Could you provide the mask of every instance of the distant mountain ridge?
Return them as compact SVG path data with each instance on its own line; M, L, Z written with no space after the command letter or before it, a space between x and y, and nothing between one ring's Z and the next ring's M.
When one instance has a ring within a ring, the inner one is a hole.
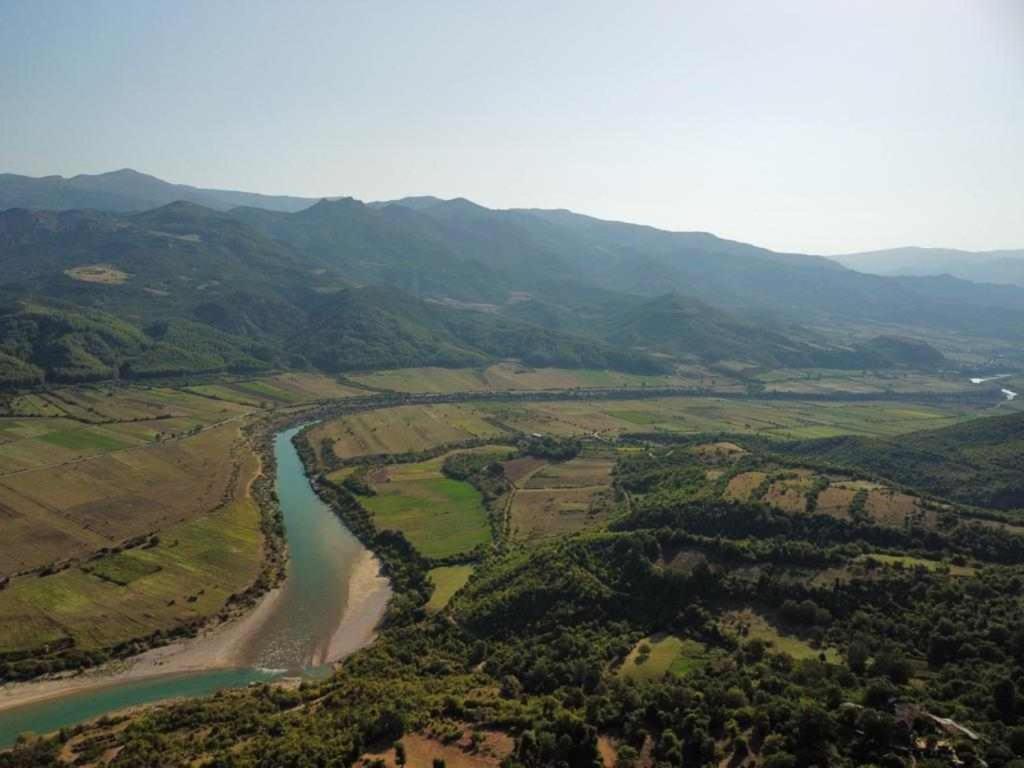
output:
M314 204L319 199L288 196L278 196L227 190L207 189L181 184L175 184L129 169L99 174L82 174L68 178L59 176L31 177L12 174L0 174L0 209L15 208L58 210L89 209L112 212L127 212L147 210L178 201L190 202L219 210L248 205L274 210L294 212Z
M839 262L852 269L877 275L936 276L946 274L959 278L976 282L1024 286L1024 249L1009 249L977 252L953 249L910 247L898 248L849 254L833 257Z

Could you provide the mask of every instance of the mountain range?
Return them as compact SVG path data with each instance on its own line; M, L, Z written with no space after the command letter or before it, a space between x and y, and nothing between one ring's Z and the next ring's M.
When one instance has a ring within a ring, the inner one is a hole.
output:
M55 210L90 209L117 212L141 211L178 201L185 201L220 210L246 205L258 206L272 210L295 211L309 206L318 200L288 196L275 196L226 190L206 189L180 184L175 184L129 169L97 174L82 174L67 178L60 176L32 177L8 173L0 174L0 209L15 207Z
M984 251L979 252L938 248L903 247L891 249L849 254L835 257L837 261L852 269L879 275L934 276L946 275L977 282L1024 286L1024 249Z
M882 276L860 273L825 257L774 251L697 232L672 232L555 210L492 210L466 200L420 197L367 204L348 197L316 201L173 185L129 170L100 175L35 179L0 174L0 365L5 384L307 366L329 371L428 365L468 366L508 357L539 365L606 367L645 372L669 370L680 361L739 362L762 367L944 367L949 361L918 337L933 332L995 339L1013 350L1024 337L1024 288L981 284L953 277Z

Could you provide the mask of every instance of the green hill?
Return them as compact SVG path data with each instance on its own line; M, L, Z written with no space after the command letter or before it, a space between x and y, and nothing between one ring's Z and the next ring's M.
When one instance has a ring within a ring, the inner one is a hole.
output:
M427 365L468 366L499 358L516 357L536 364L620 368L642 372L663 368L646 355L616 350L601 341L542 328L515 319L423 301L395 288L355 285L329 257L274 239L239 218L181 201L143 213L118 215L86 211L59 212L11 210L0 213L0 293L5 307L0 314L0 380L7 385L24 385L46 380L73 381L312 365L330 371Z

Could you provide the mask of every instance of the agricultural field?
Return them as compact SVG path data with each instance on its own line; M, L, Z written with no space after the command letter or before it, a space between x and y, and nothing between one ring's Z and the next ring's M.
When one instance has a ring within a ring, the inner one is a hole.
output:
M459 590L466 584L473 572L474 567L469 565L441 566L428 571L428 576L435 589L426 606L427 611L433 613L443 610L454 595Z
M102 648L217 613L230 595L242 591L254 581L260 569L263 549L259 510L253 501L244 497L200 517L162 529L156 545L144 545L87 561L47 576L30 575L13 579L0 594L0 652L26 650L70 639L78 649L88 650Z
M767 472L757 471L750 471L737 474L728 480L724 494L725 498L736 501L745 502L756 500L760 497L757 492L768 477Z
M937 428L972 418L981 412L964 407L946 407L892 403L771 402L709 398L679 397L662 399L501 403L490 402L436 405L408 405L352 414L317 425L310 431L310 441L322 461L324 440L341 460L366 455L404 453L472 439L522 433L536 433L560 436L595 436L609 440L629 432L670 432L683 434L724 432L756 434L783 439L825 437L847 434L868 435L894 435L915 430Z
M658 635L641 639L629 653L619 670L619 675L632 680L645 681L661 679L666 673L678 676L683 676L711 661L712 655L703 643L689 638L683 638L673 635Z
M603 524L612 508L611 473L615 459L603 456L581 456L566 462L556 463L540 462L536 459L516 459L506 462L506 478L515 486L505 501L512 539L533 542L595 528Z
M470 484L445 477L441 471L444 456L426 462L387 466L374 471L368 476L376 495L361 497L361 502L373 515L377 529L392 529L401 531L419 552L429 558L441 558L466 552L491 541L491 529L481 493Z
M228 423L179 439L145 443L140 438L112 449L109 435L87 428L43 433L0 446L0 452L11 450L0 458L0 516L5 534L0 540L0 574L9 575L61 560L81 557L103 547L112 547L130 538L163 529L204 514L238 494L238 464L253 460L242 438L239 423ZM10 457L16 455L22 467L12 469Z
M700 368L680 368L675 375L638 375L607 370L543 368L534 368L511 362L504 362L480 369L412 368L353 375L348 377L352 382L377 389L413 393L439 393L524 390L531 391L584 388L704 387L736 383L720 374L716 375Z
M400 406L356 413L316 425L309 432L310 443L318 453L318 458L323 461L323 446L325 441L332 446L335 455L342 459L365 455L390 454L420 451L446 444L478 438L499 437L507 431L491 422L473 405L446 405Z
M469 392L486 391L488 387L481 370L472 368L454 369L431 367L399 369L348 375L347 380L359 385L375 389L407 393L426 393L441 394L457 392Z
M283 373L273 376L220 382L189 387L186 391L215 399L255 408L267 408L291 405L322 400L364 396L368 394L365 390L345 386L325 375L306 373Z
M882 395L888 393L950 393L968 391L973 385L960 373L936 374L907 371L884 372L819 369L777 369L759 374L755 378L765 384L765 392L786 392L812 394L856 393L868 394L875 393Z
M479 410L507 429L567 436L585 434L611 438L627 432L646 432L709 433L722 432L756 434L787 439L825 437L847 434L872 435L889 435L950 425L979 415L979 411L957 406L944 407L885 402L848 403L842 402L773 402L708 398L679 397L665 399L527 403L523 404L480 404Z
M814 487L816 476L810 470L800 469L781 472L769 485L761 500L766 504L789 514L801 514L807 512L808 500L808 495Z
M57 417L107 427L117 423L171 420L170 429L213 423L229 416L250 412L253 408L230 402L217 402L186 391L167 387L117 387L102 385L90 385L57 389L31 394L15 395L2 402L2 415L16 418Z

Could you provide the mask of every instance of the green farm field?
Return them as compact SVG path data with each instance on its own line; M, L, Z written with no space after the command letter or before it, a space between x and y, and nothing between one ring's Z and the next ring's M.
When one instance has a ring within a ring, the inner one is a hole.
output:
M947 569L951 576L968 577L976 575L977 571L972 565L960 565L908 555L896 555L881 553L873 553L858 556L855 561L862 563L869 563L873 561L884 565L910 569L921 568L931 572Z
M815 393L819 394L840 393L876 393L880 395L887 393L945 393L969 391L972 386L965 376L956 372L944 374L907 371L895 372L884 372L819 369L777 369L756 375L756 379L764 383L767 391L772 392Z
M470 484L445 477L440 472L441 461L434 459L429 462L401 465L377 471L371 478L377 495L361 498L363 505L372 512L377 529L393 529L401 531L424 557L439 558L466 552L491 541L490 526L481 493Z

